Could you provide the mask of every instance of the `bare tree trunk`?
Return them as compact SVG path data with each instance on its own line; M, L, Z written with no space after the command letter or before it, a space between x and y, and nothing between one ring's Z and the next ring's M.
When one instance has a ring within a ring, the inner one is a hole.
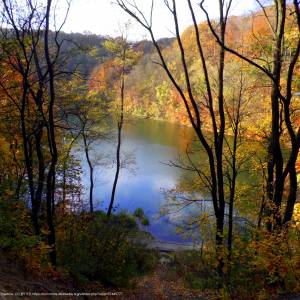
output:
M52 0L48 0L47 3L46 15L45 16L46 23L44 35L44 45L45 55L49 76L48 74L49 82L49 110L48 114L49 132L49 138L51 157L51 161L47 177L47 191L46 195L47 205L47 221L49 229L48 242L52 249L50 256L51 262L53 266L56 266L56 242L54 222L55 194L56 167L58 158L58 154L56 144L54 117L55 94L54 79L54 75L53 64L50 55L49 45L50 17L51 10Z
M296 201L297 195L297 175L295 165L291 166L289 173L289 178L290 182L289 193L287 201L287 203L283 220L283 224L285 224L290 221L292 220L292 218L294 210L294 206Z
M36 150L38 159L38 180L36 194L35 199L36 197L37 207L38 212L40 209L40 204L42 200L42 196L43 192L45 177L45 168L44 157L42 149L42 144L43 128L43 124L40 124L38 131L35 135L36 146Z
M73 145L77 139L80 135L81 133L81 129L78 134L75 136L73 138L67 149L67 152L64 158L63 167L63 176L62 193L62 201L63 205L65 205L67 194L67 171L68 161L70 157L71 152Z
M236 190L236 184L238 173L237 161L238 141L240 136L241 116L241 109L243 93L243 75L241 72L240 83L240 88L238 96L238 101L236 111L233 111L232 115L229 115L229 120L230 120L233 132L233 147L230 158L231 158L231 177L229 180L230 193L229 198L229 210L228 231L228 249L229 271L230 274L230 264L232 251L233 235L233 222L234 206ZM232 100L235 101L235 99Z
M121 78L121 99L120 116L118 122L118 136L117 141L116 162L117 162L116 169L115 177L114 179L112 191L110 203L107 213L108 218L112 214L113 206L115 200L115 196L117 184L118 182L121 165L121 156L120 158L121 153L122 131L124 119L124 100L125 78L124 79L125 74L126 52L126 46L124 46L123 53L123 64Z
M272 189L273 193L269 193L269 197L270 203L275 203L275 210L272 212L273 218L277 226L281 226L281 221L280 210L282 199L284 185L284 181L282 180L283 166L283 158L280 143L281 130L280 125L279 90L281 76L282 62L282 49L284 34L286 4L284 0L279 0L277 7L277 18L276 22L277 26L276 31L276 38L275 47L273 55L274 56L273 63L273 69L272 73L274 78L272 85L271 99L272 117L272 125L270 141L271 156L268 163L269 168L268 189Z
M234 137L232 159L232 177L230 185L229 206L228 233L228 248L229 262L231 258L232 243L233 239L233 222L234 204L236 188L237 171L236 164L237 145L238 133L238 128L237 126L234 132Z
M85 134L83 131L83 136L85 151L86 159L88 163L89 167L90 177L89 175L90 181L89 195L90 213L93 213L94 209L93 200L93 194L94 184L93 171L94 171L92 162L89 155L89 148L87 143L87 139Z
M34 230L36 235L39 235L40 231L40 229L38 219L38 204L35 197L35 193L33 175L33 169L32 160L30 154L29 155L28 138L26 124L26 114L25 116L27 98L28 86L25 79L23 79L23 91L21 109L20 113L21 123L21 128L23 143L23 148L26 168L28 180L29 191L31 199L31 216Z

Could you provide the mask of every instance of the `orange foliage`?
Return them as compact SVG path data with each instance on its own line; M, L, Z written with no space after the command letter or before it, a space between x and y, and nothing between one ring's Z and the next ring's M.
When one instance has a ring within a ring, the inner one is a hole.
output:
M104 92L108 90L112 90L116 82L119 78L119 74L121 73L121 66L117 64L114 64L113 58L105 62L98 67L93 70L91 77L90 75L89 85L89 89L93 91L102 92Z

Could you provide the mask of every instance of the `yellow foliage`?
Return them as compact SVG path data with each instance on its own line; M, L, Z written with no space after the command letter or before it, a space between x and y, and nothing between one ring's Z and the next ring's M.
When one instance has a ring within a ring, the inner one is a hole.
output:
M294 207L293 217L295 224L295 226L298 227L296 228L300 230L300 203L296 203Z
M41 272L42 268L42 263L51 251L52 249L50 246L43 242L41 242L37 244L29 251L26 249L20 253L20 257L23 259L25 264L26 270L34 273L38 273Z

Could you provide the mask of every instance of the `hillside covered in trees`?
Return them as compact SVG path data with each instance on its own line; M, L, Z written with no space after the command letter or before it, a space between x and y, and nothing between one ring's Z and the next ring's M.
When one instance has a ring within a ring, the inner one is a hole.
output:
M138 1L116 0L114 4L149 36L149 40L132 41L127 38L130 25L120 26L119 37L102 36L90 33L67 33L63 31L72 3L68 1L60 8L61 0L1 0L0 54L0 296L14 299L19 296L56 297L116 297L130 299L298 299L300 294L300 196L299 189L300 155L300 5L298 0L253 1L257 4L251 13L237 16L231 14L231 7L239 0L213 1L219 16L212 19L204 0L199 4L191 0L185 0L191 25L181 29L179 1L160 1L172 18L173 38L156 38L153 28L154 14L158 13L153 4L147 15ZM206 21L197 22L200 13Z
M147 49L136 45L132 45L136 50L141 52L141 57L134 67L130 70L127 77L126 110L131 114L141 117L154 118L189 125L189 121L179 94L166 74L162 73L162 68L159 64L159 58L150 42L147 42ZM252 59L264 60L264 65L269 66L272 62L272 55L269 42L272 37L270 27L262 11L259 10L253 15L231 17L228 21L226 35L226 39L229 45L242 51ZM249 127L259 124L258 120L266 120L270 114L264 108L268 95L268 86L261 86L262 78L260 72L252 69L239 59L228 54L226 62L228 66L226 70L225 79L229 86L226 92L229 96L239 88L241 76L246 85L243 89L251 105L247 105L247 114L254 119L249 119ZM182 34L182 41L186 51L187 64L189 68L194 89L195 89L199 98L205 92L199 81L204 81L203 74L201 70L201 62L197 54L197 46L195 42L194 26L190 26ZM113 75L114 71L113 57L95 68L92 73L90 83L90 89L104 93L108 86L112 86L117 83L118 77ZM199 24L204 53L209 70L217 81L217 67L215 63L218 56L218 47L206 22ZM170 39L168 43L162 46L167 61L172 67L181 84L185 81L181 77L180 54L176 39ZM287 42L292 48L296 46L298 39L293 22L289 19L289 34ZM299 86L299 79L294 78L295 91ZM265 129L251 128L256 133ZM207 128L211 128L209 123ZM295 106L299 105L298 101ZM290 55L290 52L285 54Z

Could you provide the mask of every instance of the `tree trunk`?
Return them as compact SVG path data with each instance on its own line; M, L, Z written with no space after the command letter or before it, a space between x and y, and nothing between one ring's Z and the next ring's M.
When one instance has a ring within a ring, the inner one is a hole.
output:
M33 175L33 168L32 161L31 157L29 153L28 138L26 124L26 115L25 115L27 99L28 85L25 78L23 78L23 91L21 109L20 113L21 123L21 128L23 144L23 148L26 168L28 180L28 184L31 201L31 217L34 230L35 234L38 235L40 234L40 228L38 220L38 212L39 212L37 203L35 197L35 193Z
M126 49L124 49L123 52L123 67L121 77L121 102L120 113L120 117L118 121L118 131L117 146L116 159L117 163L115 177L114 179L112 191L110 203L107 213L108 218L112 214L113 206L115 200L115 196L121 165L121 157L120 159L121 152L122 132L124 117L124 97L125 81L124 74L125 76Z
M44 157L41 142L42 144L43 128L43 124L40 124L37 133L35 134L36 148L37 155L38 159L38 185L37 183L36 197L35 195L36 201L37 209L39 212L40 206L42 199L43 190L45 178L45 168Z
M51 154L51 161L48 173L47 180L47 192L46 196L47 204L47 219L49 232L48 238L48 242L52 249L50 255L50 259L53 266L56 266L56 240L54 222L55 194L56 167L58 156L55 134L54 115L55 95L54 80L55 74L54 76L53 64L50 56L49 41L49 33L50 17L52 2L52 0L48 0L47 5L45 18L46 22L44 37L45 56L47 65L49 82L49 109L48 113L49 133L49 146Z
M286 207L284 216L283 220L283 224L285 224L290 221L292 220L293 213L296 200L297 196L297 175L295 166L292 166L290 171L289 174L290 185L289 189L290 189Z
M87 143L87 139L85 134L83 131L83 136L85 151L86 159L88 163L89 167L90 175L90 184L89 195L90 213L93 213L94 210L93 199L94 179L93 176L93 165L90 158L89 153L89 148Z

